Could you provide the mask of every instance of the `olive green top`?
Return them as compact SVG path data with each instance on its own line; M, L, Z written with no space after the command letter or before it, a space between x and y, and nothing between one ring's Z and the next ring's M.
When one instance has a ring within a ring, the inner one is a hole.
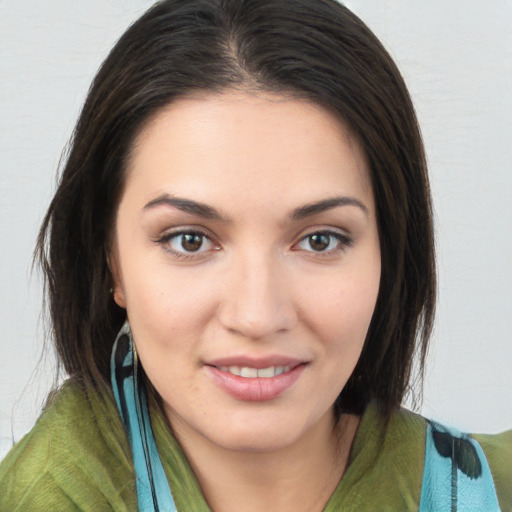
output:
M77 511L137 511L134 471L129 446L120 417L112 397L89 389L84 390L78 383L69 380L41 416L33 429L13 448L0 465L0 510L4 512ZM418 511L422 481L426 419L405 410L397 411L386 426L375 407L370 406L363 416L353 445L347 470L323 511ZM158 407L151 407L153 430L177 508L181 512L210 511L184 453L169 429ZM512 511L512 431L496 436L475 436L483 448L491 468L502 512Z

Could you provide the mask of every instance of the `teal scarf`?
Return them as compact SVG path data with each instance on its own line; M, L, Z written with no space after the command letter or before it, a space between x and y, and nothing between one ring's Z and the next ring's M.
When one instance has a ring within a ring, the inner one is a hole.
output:
M136 352L134 349L129 326L126 321L119 333L114 344L111 360L111 373L112 385L117 403L131 447L136 477L136 484L139 512L178 512L175 505L157 448L151 425L146 392L141 376Z

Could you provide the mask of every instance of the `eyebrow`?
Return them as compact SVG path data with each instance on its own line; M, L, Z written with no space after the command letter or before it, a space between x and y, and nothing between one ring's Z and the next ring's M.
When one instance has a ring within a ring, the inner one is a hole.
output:
M194 201L182 198L173 197L168 194L164 194L147 203L144 207L144 211L150 209L164 205L173 207L187 213L207 219L228 222L230 219L214 208L204 203ZM360 209L368 216L368 208L359 200L353 197L347 196L341 196L327 199L307 204L297 208L292 211L290 218L295 221L303 219L329 210L341 206L354 206Z
M158 206L165 205L173 207L190 214L205 218L206 219L228 222L229 218L223 215L214 208L206 204L182 198L173 197L167 194L163 194L147 203L144 207L144 211Z
M292 213L291 218L294 220L300 220L326 211L341 206L354 206L360 208L367 216L369 213L368 208L359 200L353 197L347 196L341 196L327 199L305 205L296 209Z

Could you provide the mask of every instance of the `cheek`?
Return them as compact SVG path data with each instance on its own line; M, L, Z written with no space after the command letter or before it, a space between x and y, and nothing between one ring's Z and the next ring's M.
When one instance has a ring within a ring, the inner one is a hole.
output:
M341 351L351 347L362 346L374 311L379 289L380 275L380 265L370 267L367 271L359 272L344 271L324 282L322 286L310 286L308 295L304 294L308 301L304 305L304 316L312 329L319 330L324 342L335 344Z
M169 263L169 257L162 248L156 246L150 241L142 240L138 237L131 238L124 235L124 248L120 243L121 264L123 288L126 299L129 316L141 316L156 324L172 324L172 320L178 318L184 323L188 317L195 314L211 301L212 287L208 285L200 268L189 267L185 268Z
M198 356L212 317L212 306L215 300L214 291L189 278L184 280L178 272L158 272L156 277L146 275L147 279L138 279L130 283L127 305L127 312L136 345L143 366L153 384L166 401L173 402L177 399L173 392L191 395L197 384L193 378L199 364Z
M216 299L214 290L205 279L195 280L189 276L185 280L180 273L167 271L150 276L144 280L140 278L127 286L127 309L130 320L145 324L147 328L155 332L160 331L167 337L173 337L179 334L185 337L201 327L211 316Z

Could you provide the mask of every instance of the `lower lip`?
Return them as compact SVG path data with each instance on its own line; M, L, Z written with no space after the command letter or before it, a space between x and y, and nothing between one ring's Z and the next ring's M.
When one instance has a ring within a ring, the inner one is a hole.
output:
M266 401L276 398L282 394L287 390L298 380L305 368L305 364L300 364L288 372L269 378L247 378L234 375L228 372L225 372L215 367L211 366L206 367L215 382L222 389L234 398L245 401Z

